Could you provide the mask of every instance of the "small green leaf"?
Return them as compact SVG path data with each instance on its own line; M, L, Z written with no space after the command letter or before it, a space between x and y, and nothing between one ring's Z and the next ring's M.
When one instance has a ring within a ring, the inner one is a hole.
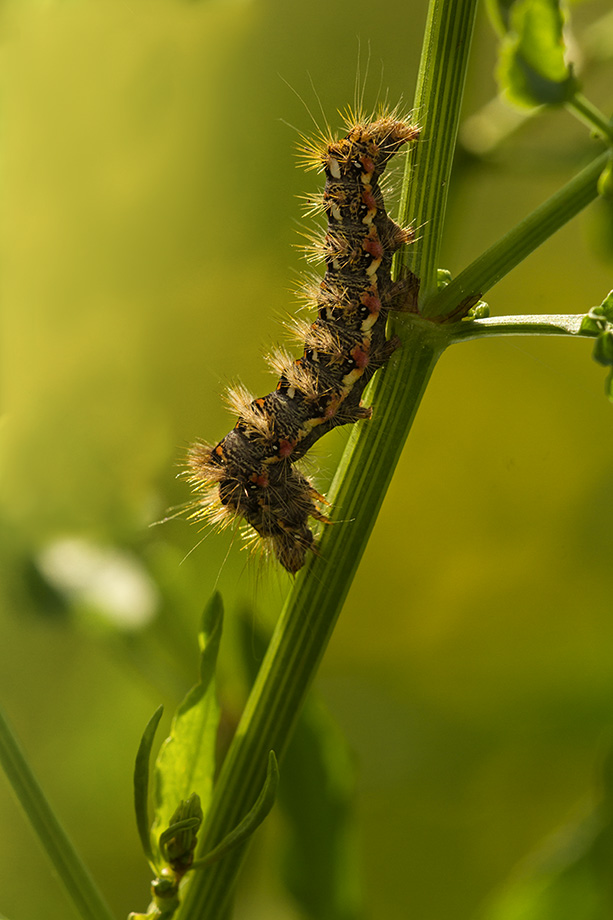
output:
M170 819L170 826L160 834L159 841L160 850L165 860L178 875L182 875L191 865L193 861L193 853L197 840L197 834L202 823L203 817L199 796L194 792L186 801L182 801Z
M565 23L560 3L556 0L516 0L509 12L508 21L508 30L501 43L500 60L497 74L501 90L511 102L520 106L561 105L571 100L580 87L571 67L567 61L563 30Z
M195 792L199 795L203 811L207 811L210 802L215 765L215 751L219 712L214 679L223 618L223 605L219 595L215 593L204 611L199 639L201 649L200 680L187 695L178 708L171 725L170 735L163 744L157 759L155 769L155 817L152 833L155 838L169 827L174 813L178 806Z
M138 832L145 855L152 868L154 867L154 854L151 846L149 817L148 812L148 799L150 758L154 737L163 712L163 706L159 706L147 724L140 743L136 758L134 772L134 802Z
M277 761L274 751L269 751L266 777L261 791L255 803L242 821L229 834L225 836L217 846L203 857L193 862L192 869L203 868L219 860L232 850L245 843L268 815L273 806L275 800L279 777Z

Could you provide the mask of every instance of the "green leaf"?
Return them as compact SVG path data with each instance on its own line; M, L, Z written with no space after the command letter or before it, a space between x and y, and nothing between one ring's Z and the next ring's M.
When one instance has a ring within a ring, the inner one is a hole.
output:
M279 780L279 772L275 752L270 750L268 760L266 777L261 791L256 801L243 820L228 834L223 838L221 842L203 857L193 862L192 867L194 869L206 867L219 860L228 853L247 842L254 832L268 815L274 804Z
M219 712L214 679L223 618L223 605L219 595L215 593L204 611L199 639L201 649L200 680L187 695L178 708L171 725L170 735L163 744L157 759L155 769L155 815L152 833L156 839L172 822L172 817L180 803L196 792L200 798L204 814L210 803L215 765L215 751ZM158 843L156 843L157 856L161 857Z
M150 758L154 737L163 712L163 706L159 706L149 721L143 734L136 757L134 773L134 802L138 832L146 858L152 867L154 863L154 854L151 846L149 817L148 812L148 801Z
M559 105L569 102L578 91L579 85L566 58L566 49L563 32L565 21L559 0L515 0L508 17L508 30L501 43L499 65L497 74L501 90L509 101L520 106Z

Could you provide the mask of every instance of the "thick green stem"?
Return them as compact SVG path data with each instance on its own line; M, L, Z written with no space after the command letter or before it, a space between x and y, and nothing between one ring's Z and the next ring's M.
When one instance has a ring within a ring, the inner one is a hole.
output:
M82 920L113 920L113 916L85 866L81 861L74 847L54 814L30 768L29 764L2 711L0 709L0 761L10 783L32 826ZM4 828L5 836L10 836L8 828ZM25 880L28 867L23 868Z
M467 299L481 296L546 240L590 203L598 197L598 178L608 162L608 153L600 156L474 261L434 297L430 303L431 315L447 315L460 303Z
M416 242L402 251L400 273L404 274L409 270L420 279L420 310L423 316L434 316L428 300L436 291L440 249L450 181L476 10L476 0L458 0L454 1L431 0L420 65L414 116L421 128L420 140L409 152L400 209L401 224L412 223L417 232Z

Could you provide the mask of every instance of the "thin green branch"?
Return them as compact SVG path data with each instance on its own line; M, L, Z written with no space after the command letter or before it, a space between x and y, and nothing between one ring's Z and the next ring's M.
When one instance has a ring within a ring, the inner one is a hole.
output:
M31 770L27 760L3 713L0 708L0 761L8 779L40 842L54 866L69 896L83 920L113 920L113 916L88 871L52 810ZM27 874L27 866L23 871Z
M609 155L605 153L600 156L475 260L433 298L430 304L430 315L440 316L448 314L464 300L481 296L598 196L597 180L607 164Z
M470 321L463 321L447 328L450 334L449 344L465 341L499 336L522 335L550 335L595 338L598 333L580 328L586 314L540 314L536 315L512 315L477 319Z
M583 123L587 125L590 129L610 144L613 144L613 124L611 120L607 119L605 115L584 96L580 93L576 93L572 100L566 104L566 108Z

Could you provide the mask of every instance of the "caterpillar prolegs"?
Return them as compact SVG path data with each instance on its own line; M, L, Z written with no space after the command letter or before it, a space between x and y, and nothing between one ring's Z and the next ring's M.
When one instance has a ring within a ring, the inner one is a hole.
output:
M295 465L321 436L335 427L371 417L372 410L361 405L361 397L367 383L398 345L385 337L386 317L407 299L406 285L394 284L389 276L394 251L413 240L413 231L399 227L386 213L379 181L389 161L401 146L418 138L419 128L387 113L370 119L347 119L348 135L306 144L301 152L307 166L326 173L322 204L329 221L321 251L327 269L314 298L318 317L303 329L304 352L298 360L278 354L273 362L281 377L274 392L253 400L243 389L230 391L230 400L239 417L234 428L215 446L197 442L189 451L187 478L196 493L193 517L224 525L241 518L262 538L284 568L294 574L303 566L307 552L315 547L309 520L328 521L320 508L323 498Z

